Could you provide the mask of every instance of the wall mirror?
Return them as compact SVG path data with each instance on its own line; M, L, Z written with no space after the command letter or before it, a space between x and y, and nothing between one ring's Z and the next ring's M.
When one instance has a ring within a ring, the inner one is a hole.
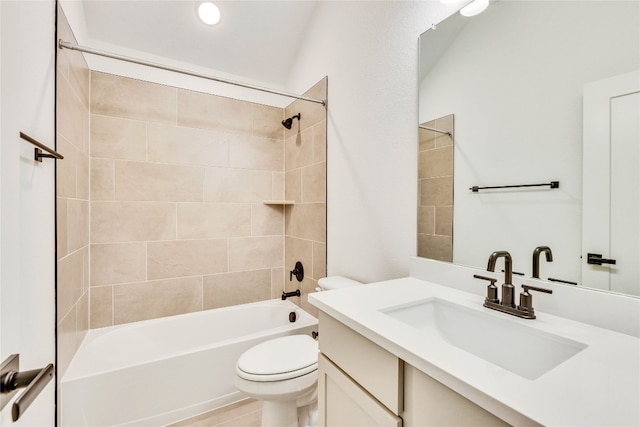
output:
M547 263L544 255L540 256L539 277L595 288L636 295L640 295L640 214L638 210L639 186L638 92L640 61L640 1L497 1L481 14L467 19L457 13L427 30L420 38L419 126L449 115L455 115L453 190L453 263L486 268L489 255L495 250L507 250L513 255L513 271L532 277L534 248L550 247L553 260ZM616 85L620 79L629 83L618 95L611 96L606 102L615 111L613 99L624 99L619 126L612 122L606 127L608 134L620 134L628 146L614 147L612 141L598 142L595 156L585 144L598 118L584 116L592 108L584 105L602 85ZM473 192L471 187L524 185L547 184L542 186L492 189ZM587 262L598 254L605 264ZM594 206L605 213L594 215ZM615 259L616 265L605 263Z

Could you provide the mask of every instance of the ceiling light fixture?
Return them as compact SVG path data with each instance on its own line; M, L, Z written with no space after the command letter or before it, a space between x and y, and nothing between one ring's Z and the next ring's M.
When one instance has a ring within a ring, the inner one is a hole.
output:
M219 9L216 5L211 2L201 2L198 7L198 15L202 22L208 25L212 26L216 24L220 21L221 14Z
M483 12L489 5L489 0L475 0L460 10L460 14L464 16L469 17L477 15Z

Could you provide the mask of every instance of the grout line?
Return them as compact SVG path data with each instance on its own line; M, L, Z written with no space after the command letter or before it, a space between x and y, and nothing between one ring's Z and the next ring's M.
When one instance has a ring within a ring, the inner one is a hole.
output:
M72 310L76 309L79 299L73 303L69 309L65 312L61 318L56 320L57 324L61 324L64 319L70 314Z
M129 282L112 283L97 285L92 286L91 288L100 288L121 286L125 286L137 284L143 284L151 282L156 282L173 280L177 280L197 278L208 276L225 275L223 274L249 272L269 269L271 267L265 267L256 269L244 270L231 272L227 271L210 273L199 273L191 275L183 276L169 277L146 280L129 281Z

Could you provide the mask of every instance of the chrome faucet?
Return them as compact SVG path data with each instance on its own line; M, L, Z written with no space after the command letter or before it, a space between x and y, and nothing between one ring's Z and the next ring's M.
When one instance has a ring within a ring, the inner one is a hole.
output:
M517 307L514 302L514 287L511 283L512 277L512 259L510 254L506 251L495 251L489 258L487 270L492 272L495 271L495 265L498 258L505 257L505 278L502 287L502 302L498 298L498 292L495 283L498 279L477 275L472 277L488 281L491 283L487 286L487 295L483 304L485 307L527 319L534 319L536 318L532 302L532 297L529 291L537 291L551 294L553 290L526 285L522 285L523 291L520 295L520 303Z
M532 278L540 278L540 254L544 252L546 256L546 262L553 262L553 257L551 249L547 246L539 246L534 249L533 254L533 259Z
M502 285L502 298L501 305L511 307L515 307L514 298L514 287L512 283L512 258L508 251L496 251L491 254L488 261L487 271L495 271L495 265L498 258L504 257L504 269L505 275L504 282Z

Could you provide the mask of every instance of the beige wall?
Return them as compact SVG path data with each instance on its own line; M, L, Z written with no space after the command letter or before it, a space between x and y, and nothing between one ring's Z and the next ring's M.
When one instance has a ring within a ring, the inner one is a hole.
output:
M91 86L91 294L90 328L99 327L280 297L289 267L285 262L285 246L293 245L285 236L285 213L282 205L264 205L263 200L285 199L285 164L295 160L285 155L285 130L281 123L285 115L283 109L175 88L92 71ZM287 250L293 258L315 240L323 245L315 249L324 254L325 226L325 178L323 153L325 144L325 108L320 107L305 120L298 136L316 143L315 157L298 161L294 168L306 176L307 198L299 209L308 207L322 228L309 227L294 216L287 226L295 222L296 234L306 238L304 247ZM300 229L314 230L307 237Z
M318 279L326 276L326 117L326 108L321 105L298 100L289 105L285 110L285 116L290 117L298 113L302 114L300 120L295 120L291 130L287 130L285 136L285 199L295 201L294 205L286 206L285 231L285 267L286 273L285 282L287 292L300 288L302 292L302 298L291 298L295 302L299 302L302 308L317 316L317 309L306 302L308 294L315 291ZM306 96L319 99L327 99L327 78L325 77L305 93ZM305 274L302 282L298 282L295 277L290 282L288 272L294 268L296 261L302 262Z
M57 259L58 367L58 379L62 378L83 338L88 328L89 268L89 84L90 77L88 68L82 54L68 50L57 50L57 117L57 127L56 148L65 158L56 162L56 177ZM66 40L75 40L62 9L58 9L58 36Z
M452 262L453 204L453 138L449 135L419 128L418 179L419 202L418 207L418 256L444 261ZM423 126L454 133L454 115L449 115L424 123Z

